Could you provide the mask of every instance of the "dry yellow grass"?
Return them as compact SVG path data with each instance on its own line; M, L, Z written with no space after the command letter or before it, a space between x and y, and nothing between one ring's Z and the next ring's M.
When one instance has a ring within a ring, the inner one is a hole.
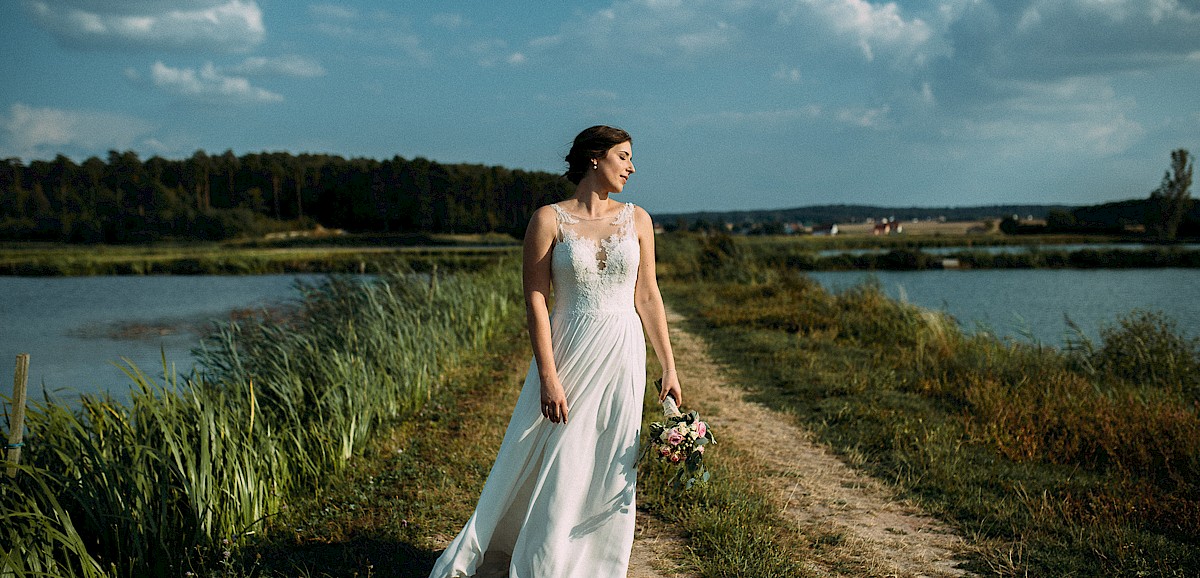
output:
M903 226L903 234L912 236L935 235L947 235L984 234L985 230L990 235L998 232L993 221L990 231L985 221L962 221L946 222L928 221L908 222L902 221L898 223ZM871 235L875 225L866 223L845 223L838 225L839 235Z

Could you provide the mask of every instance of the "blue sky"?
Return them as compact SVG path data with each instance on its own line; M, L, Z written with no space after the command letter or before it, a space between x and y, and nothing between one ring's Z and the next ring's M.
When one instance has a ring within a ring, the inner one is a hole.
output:
M311 3L275 0L8 0L0 3L0 157L47 159L60 152L79 160L115 149L180 159L200 148L210 152L290 151L387 158L395 155L558 172L574 134L590 124L615 124L632 132L637 173L621 196L656 212L779 208L832 203L902 206L964 206L1005 203L1089 204L1146 196L1158 184L1176 148L1200 151L1200 0L654 0L542 3L481 1Z

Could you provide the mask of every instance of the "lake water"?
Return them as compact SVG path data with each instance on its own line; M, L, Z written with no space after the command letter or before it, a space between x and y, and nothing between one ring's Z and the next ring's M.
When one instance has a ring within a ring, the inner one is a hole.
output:
M1166 246L1140 243L1099 243L1095 244L1027 245L966 246L928 247L919 248L921 252L938 255L946 255L964 252L973 252L989 254L1017 254L1040 251L1045 252L1071 252L1083 250L1101 250L1118 249L1128 251L1137 251L1151 249L1166 249L1195 250L1200 249L1200 244L1186 243ZM815 253L821 257L845 255L883 254L896 249L875 247L858 249L834 249L818 251Z
M29 398L41 399L43 389L67 402L81 392L111 392L115 398L126 399L130 380L117 365L124 365L122 357L130 360L151 377L162 379L162 355L178 372L189 373L194 361L190 352L214 321L230 321L231 313L261 310L296 301L300 296L295 286L297 280L316 281L320 275L264 275L256 276L138 276L38 278L0 277L0 376L11 376L17 353L30 353ZM0 392L11 395L11 377L0 379Z
M161 351L178 372L189 373L194 362L190 352L213 321L229 321L231 311L268 308L297 299L296 281L315 282L321 275L267 275L259 276L157 276L40 278L0 277L0 392L9 396L14 357L19 353L31 354L30 396L40 399L43 387L68 404L80 392L108 391L120 399L126 398L130 381L116 364L126 357L154 378L162 378ZM1082 270L1031 270L954 270L809 273L815 279L835 291L875 276L889 295L924 307L948 311L970 331L985 325L992 333L1024 340L1030 337L1048 345L1060 346L1068 330L1063 317L1068 314L1093 339L1098 336L1100 326L1135 308L1161 310L1171 317L1191 336L1200 325L1200 271L1186 269Z
M1116 270L1028 269L1024 270L968 270L811 272L810 276L829 289L838 290L860 283L872 277L876 278L889 296L927 308L949 312L968 331L987 330L997 335L1025 340L1032 339L1047 345L1061 346L1069 330L1063 316L1068 316L1093 340L1098 339L1101 326L1115 324L1119 316L1137 309L1161 311L1174 320L1183 333L1200 337L1200 273L1193 269L1138 269Z

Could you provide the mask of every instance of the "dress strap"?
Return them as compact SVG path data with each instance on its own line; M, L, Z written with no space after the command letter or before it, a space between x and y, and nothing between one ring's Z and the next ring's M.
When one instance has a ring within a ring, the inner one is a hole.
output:
M617 226L622 235L628 234L633 231L633 217L636 206L633 202L627 202L612 222L613 226Z
M561 208L556 202L549 205L554 209L556 217L556 230L555 241L558 242L565 239L566 233L565 225L578 223L578 219L574 217Z
M625 225L629 223L634 212L635 205L631 202L626 202L614 219L612 225Z
M554 210L556 214L557 220L560 225L565 224L575 224L579 222L579 219L573 216L560 207L556 202L550 205Z

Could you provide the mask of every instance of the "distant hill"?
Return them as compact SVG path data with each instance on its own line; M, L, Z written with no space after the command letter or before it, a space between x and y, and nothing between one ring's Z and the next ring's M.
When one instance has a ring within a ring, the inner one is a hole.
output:
M868 219L929 220L964 221L988 219L1000 219L1017 214L1023 219L1031 216L1035 219L1044 219L1052 211L1070 212L1078 207L1066 205L999 205L968 207L889 207L865 205L817 205L787 209L663 214L656 214L655 219L663 223L674 225L683 222L689 227L698 222L745 224L798 222L807 226L822 224L862 222Z

